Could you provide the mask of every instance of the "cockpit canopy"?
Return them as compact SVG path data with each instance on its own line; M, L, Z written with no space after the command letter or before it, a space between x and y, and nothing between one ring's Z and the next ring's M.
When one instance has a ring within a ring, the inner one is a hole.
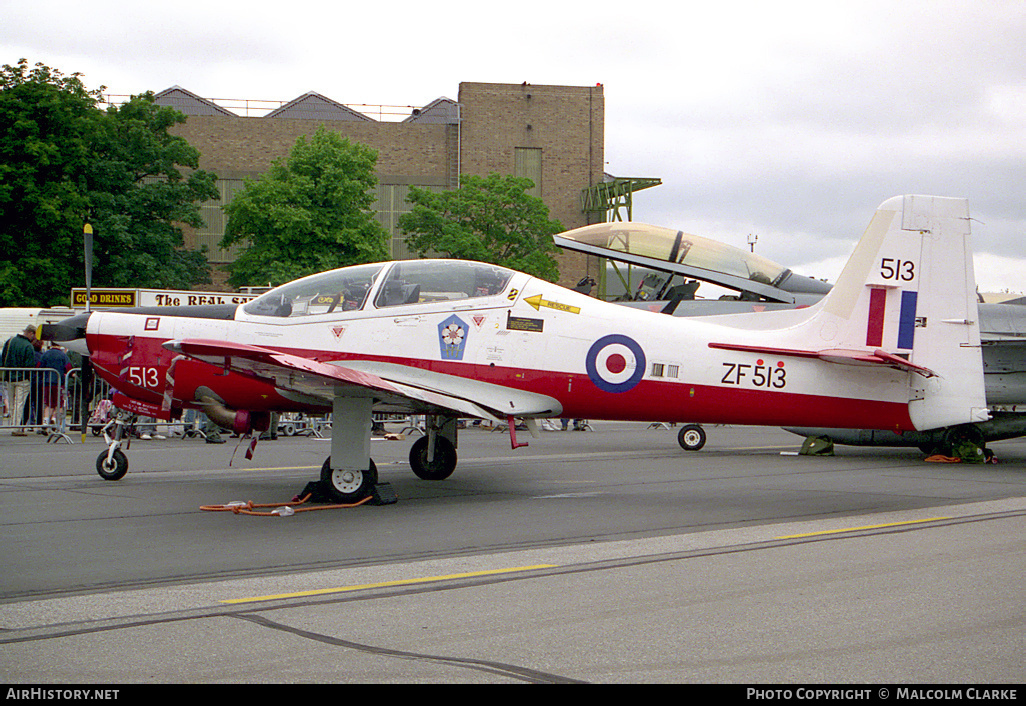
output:
M572 230L559 235L563 238L595 247L689 266L753 281L776 285L789 270L759 255L699 236L668 228L633 222L618 222L597 224Z
M553 236L554 241L559 247L602 257L613 263L621 262L668 274L669 278L654 274L644 276L653 281L653 287L643 281L634 298L662 297L679 288L671 288L673 277L691 278L735 290L744 298L790 303L796 303L796 294L825 294L831 287L824 282L795 274L790 270L756 254L682 231L634 222L615 222L590 225ZM683 285L688 291L692 297L698 282L691 281Z
M515 271L490 264L452 260L410 260L391 263L378 263L354 266L317 274L284 285L269 291L243 306L244 313L260 316L291 317L326 314L342 311L356 311L371 307L378 309L404 305L494 296L504 291Z

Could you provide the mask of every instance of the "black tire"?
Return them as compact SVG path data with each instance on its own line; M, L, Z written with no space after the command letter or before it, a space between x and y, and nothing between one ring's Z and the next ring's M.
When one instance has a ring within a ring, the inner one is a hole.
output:
M696 451L702 449L706 442L706 434L704 430L701 426L693 424L683 426L678 433L677 440L682 449L689 451Z
M113 453L110 464L108 461L108 451L104 451L97 457L96 466L97 473L105 480L112 481L117 481L124 477L128 469L128 460L126 456L120 449L116 449Z
M971 424L964 424L948 429L944 435L944 444L950 449L965 441L970 442L981 448L985 447L986 441L985 436L978 426Z
M320 479L324 490L336 503L347 504L356 502L370 495L377 483L378 477L377 470L373 460L369 460L369 467L367 471L358 471L332 470L329 456L323 464Z
M457 463L457 451L451 441L441 436L437 436L435 440L435 457L429 464L427 457L429 438L425 436L418 439L411 448L409 459L413 471L420 479L436 481L448 478L455 470Z

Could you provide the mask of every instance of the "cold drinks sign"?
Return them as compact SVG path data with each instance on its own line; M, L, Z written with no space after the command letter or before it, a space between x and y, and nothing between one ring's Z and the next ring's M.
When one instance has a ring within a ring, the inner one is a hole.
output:
M90 308L118 308L143 306L148 307L240 304L252 299L257 295L219 292L205 292L149 289L110 288L102 289L92 288L91 293ZM76 308L84 308L86 304L86 288L73 288L71 294L71 307Z

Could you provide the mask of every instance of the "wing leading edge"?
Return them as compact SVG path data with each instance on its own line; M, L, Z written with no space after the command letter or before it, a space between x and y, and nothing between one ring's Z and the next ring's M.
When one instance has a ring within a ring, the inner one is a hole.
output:
M562 410L560 403L551 397L493 384L396 364L362 361L324 363L307 358L247 344L211 340L187 339L166 342L164 347L189 357L221 367L273 380L277 388L322 399L328 406L336 394L374 398L385 404L411 408L424 412L443 410L503 422L510 416L544 417L557 416Z

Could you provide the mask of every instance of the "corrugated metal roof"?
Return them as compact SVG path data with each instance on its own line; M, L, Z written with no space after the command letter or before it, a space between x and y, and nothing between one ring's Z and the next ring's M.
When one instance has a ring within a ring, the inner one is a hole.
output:
M269 119L275 117L282 118L345 121L373 121L373 119L344 105L315 92L307 92L266 115Z
M445 97L440 97L422 108L414 110L412 115L403 120L403 122L454 124L459 124L459 107L457 102Z
M213 115L231 117L239 117L235 114L221 107L206 99L202 98L177 85L155 94L155 103L158 105L171 107L186 115Z

